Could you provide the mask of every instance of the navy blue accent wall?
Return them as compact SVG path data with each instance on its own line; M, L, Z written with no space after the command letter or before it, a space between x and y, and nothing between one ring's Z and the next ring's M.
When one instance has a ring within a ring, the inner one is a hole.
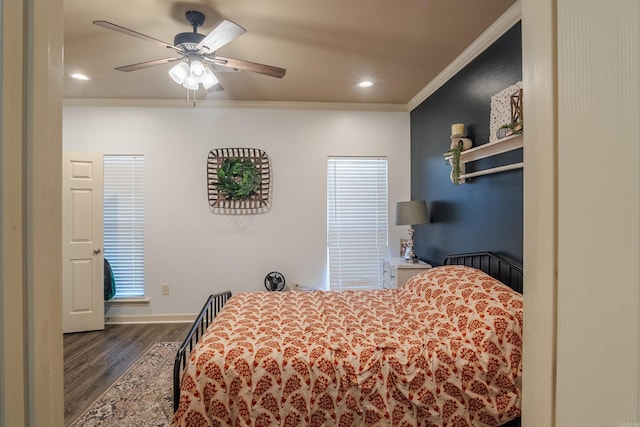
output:
M413 200L426 200L431 213L431 224L416 225L415 245L417 257L434 265L441 265L445 255L465 252L492 251L521 262L523 258L523 174L521 169L477 177L455 186L449 179L451 169L442 154L449 150L451 125L455 123L464 123L468 137L472 139L475 146L489 142L490 108L491 96L522 80L521 26L519 22L449 81L411 112L411 194ZM484 160L481 169L502 164L522 161L522 149L490 159Z

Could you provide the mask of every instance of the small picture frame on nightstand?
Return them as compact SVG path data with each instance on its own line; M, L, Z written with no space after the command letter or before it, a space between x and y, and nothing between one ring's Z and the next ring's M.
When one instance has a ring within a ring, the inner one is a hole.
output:
M408 248L409 250L409 239L400 239L400 257L405 257L405 253L406 255Z

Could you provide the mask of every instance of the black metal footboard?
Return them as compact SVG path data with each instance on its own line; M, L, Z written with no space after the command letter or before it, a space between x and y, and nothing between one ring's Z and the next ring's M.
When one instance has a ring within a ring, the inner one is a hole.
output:
M176 411L179 403L181 377L187 360L196 344L207 328L220 311L231 295L230 290L219 294L210 295L197 317L187 336L182 343L177 352L174 363L173 382L173 404L174 412Z

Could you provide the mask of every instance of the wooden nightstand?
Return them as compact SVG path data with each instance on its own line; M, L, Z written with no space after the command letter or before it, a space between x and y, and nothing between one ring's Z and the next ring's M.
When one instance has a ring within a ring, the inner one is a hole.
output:
M384 258L383 263L383 287L386 289L392 289L397 288L405 284L408 279L421 272L432 267L431 265L421 261L417 263L408 263L402 258Z

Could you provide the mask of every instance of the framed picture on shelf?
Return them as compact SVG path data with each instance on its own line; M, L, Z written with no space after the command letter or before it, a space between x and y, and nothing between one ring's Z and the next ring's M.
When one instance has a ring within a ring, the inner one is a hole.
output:
M400 239L400 257L404 257L409 246L409 239Z

